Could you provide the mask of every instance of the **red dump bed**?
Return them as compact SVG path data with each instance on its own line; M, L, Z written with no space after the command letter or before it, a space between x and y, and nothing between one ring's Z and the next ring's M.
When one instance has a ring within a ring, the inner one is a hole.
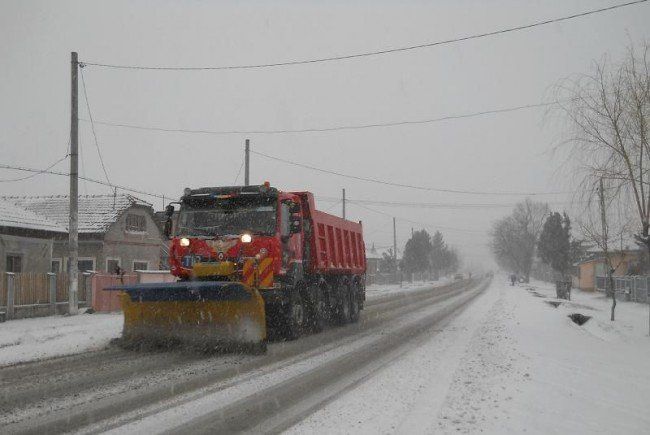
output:
M366 257L361 222L354 222L323 212L316 210L313 195L308 192L291 192L301 197L302 203L303 217L308 220L311 228L310 235L310 256L309 273L335 274L363 274L366 270Z

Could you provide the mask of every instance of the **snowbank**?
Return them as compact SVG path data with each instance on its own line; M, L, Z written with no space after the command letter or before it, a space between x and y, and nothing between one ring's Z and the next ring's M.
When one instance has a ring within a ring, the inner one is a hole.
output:
M0 323L0 366L66 355L104 348L109 344L110 340L120 336L123 323L123 317L121 313L112 314L82 314L74 316L57 316L16 320Z

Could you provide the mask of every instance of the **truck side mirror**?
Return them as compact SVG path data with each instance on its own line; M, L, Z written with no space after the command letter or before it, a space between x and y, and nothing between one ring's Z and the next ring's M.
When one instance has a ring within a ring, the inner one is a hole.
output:
M167 218L164 224L163 233L168 239L170 238L172 233L173 227L173 217L175 210L173 203L171 203L166 206L165 211Z
M290 221L290 233L293 234L300 233L302 230L302 219L298 216L291 216Z
M166 238L170 238L172 231L172 218L169 216L168 216L166 222L165 220L163 232Z

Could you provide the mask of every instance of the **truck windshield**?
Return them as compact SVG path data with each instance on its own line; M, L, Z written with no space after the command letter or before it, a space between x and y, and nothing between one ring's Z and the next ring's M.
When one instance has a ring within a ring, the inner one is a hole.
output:
M271 235L275 233L276 222L277 198L264 196L247 197L242 196L232 198L222 199L207 198L203 199L193 199L189 202L184 202L180 211L178 230L178 235L199 236L236 235L246 232Z

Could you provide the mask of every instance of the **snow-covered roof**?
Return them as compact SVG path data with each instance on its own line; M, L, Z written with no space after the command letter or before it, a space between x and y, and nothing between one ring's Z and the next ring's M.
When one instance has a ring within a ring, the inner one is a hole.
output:
M66 232L66 228L54 221L23 208L3 199L0 202L0 227L6 227L57 232Z
M133 196L124 194L116 195L80 195L78 204L79 208L79 221L78 232L83 233L101 233L107 231L111 224L115 222L124 211L133 206L138 205L151 207L152 205ZM68 232L69 216L69 197L65 194L55 196L11 196L3 197L4 202L9 202L20 208L54 222L65 232Z

